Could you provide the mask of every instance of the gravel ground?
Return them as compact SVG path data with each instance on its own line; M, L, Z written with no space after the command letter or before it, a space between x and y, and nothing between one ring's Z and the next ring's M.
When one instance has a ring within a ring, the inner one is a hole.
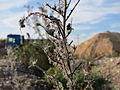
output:
M42 80L38 77L29 73L29 71L26 67L25 65L19 63L14 61L6 60L2 59L4 60L0 60L0 90L50 90L52 89L48 86L48 82L47 84L44 80Z
M109 85L113 88L115 89L113 90L120 90L120 57L105 57L101 59L96 61L95 64L95 66L93 67L96 71L104 76L107 80L111 82L111 85Z

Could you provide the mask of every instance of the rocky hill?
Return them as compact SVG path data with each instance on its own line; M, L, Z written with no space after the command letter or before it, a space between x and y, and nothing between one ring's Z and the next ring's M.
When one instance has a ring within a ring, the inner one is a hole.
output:
M107 31L106 32L100 33L95 35L95 36L88 40L80 44L76 49L75 54L79 56L81 58L97 57L98 56L117 56L120 52L120 33L115 32L111 32Z

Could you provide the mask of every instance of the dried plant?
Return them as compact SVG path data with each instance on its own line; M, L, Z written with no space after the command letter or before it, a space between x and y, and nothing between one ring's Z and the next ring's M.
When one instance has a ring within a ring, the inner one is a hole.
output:
M73 51L77 48L73 47L73 49L71 49L72 47L71 45L73 41L72 40L69 44L68 41L68 37L71 33L73 29L72 24L72 22L68 22L69 19L71 15L75 9L78 4L79 4L80 0L77 0L77 1L71 10L68 8L70 8L71 0L59 0L57 4L50 5L49 3L45 3L45 4L39 7L38 6L39 10L38 12L31 11L28 15L19 20L21 30L27 26L31 27L39 35L41 39L44 39L43 35L41 34L41 30L45 30L47 38L48 39L53 43L54 47L53 51L51 52L49 49L49 47L51 46L47 45L42 46L44 51L47 55L51 63L54 63L55 67L59 68L62 72L62 73L67 80L68 80L67 85L67 89L71 90L75 90L75 81L74 77L76 72L78 69L83 63L81 62L76 66L74 66L75 59ZM58 81L54 75L49 75L48 73L37 66L36 66L34 62L33 61L33 66L35 66L42 70L46 76L56 82L57 86L57 90L61 90L65 89L59 80ZM90 84L89 86L92 88Z

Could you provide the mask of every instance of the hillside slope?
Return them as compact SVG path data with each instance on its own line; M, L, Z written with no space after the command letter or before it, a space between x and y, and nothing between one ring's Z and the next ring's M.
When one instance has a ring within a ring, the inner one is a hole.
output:
M75 52L75 54L79 56L81 58L95 57L100 56L115 56L119 53L116 53L116 50L120 50L120 33L115 32L111 32L107 31L108 32L105 32L97 34L92 38L80 44L77 48Z

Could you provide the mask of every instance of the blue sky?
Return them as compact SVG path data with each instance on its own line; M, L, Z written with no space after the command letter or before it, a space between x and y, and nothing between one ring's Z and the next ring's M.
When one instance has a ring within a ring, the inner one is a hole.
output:
M75 44L77 44L83 41L88 39L97 33L106 31L107 30L115 32L120 32L120 0L81 0L81 1L74 12L71 17L73 18L73 26L74 30L69 38L69 40L71 40L73 39ZM26 32L21 33L19 29L19 24L18 22L21 17L25 15L27 9L24 8L24 5L31 5L35 7L39 6L38 5L37 2L41 3L48 1L54 1L52 0L0 0L0 13L1 11L0 18L0 38L5 38L7 34L13 33L12 34L16 33L19 34L23 34ZM71 9L74 3L75 5L75 1L77 1L78 0L71 0L73 1L71 6L70 7Z

